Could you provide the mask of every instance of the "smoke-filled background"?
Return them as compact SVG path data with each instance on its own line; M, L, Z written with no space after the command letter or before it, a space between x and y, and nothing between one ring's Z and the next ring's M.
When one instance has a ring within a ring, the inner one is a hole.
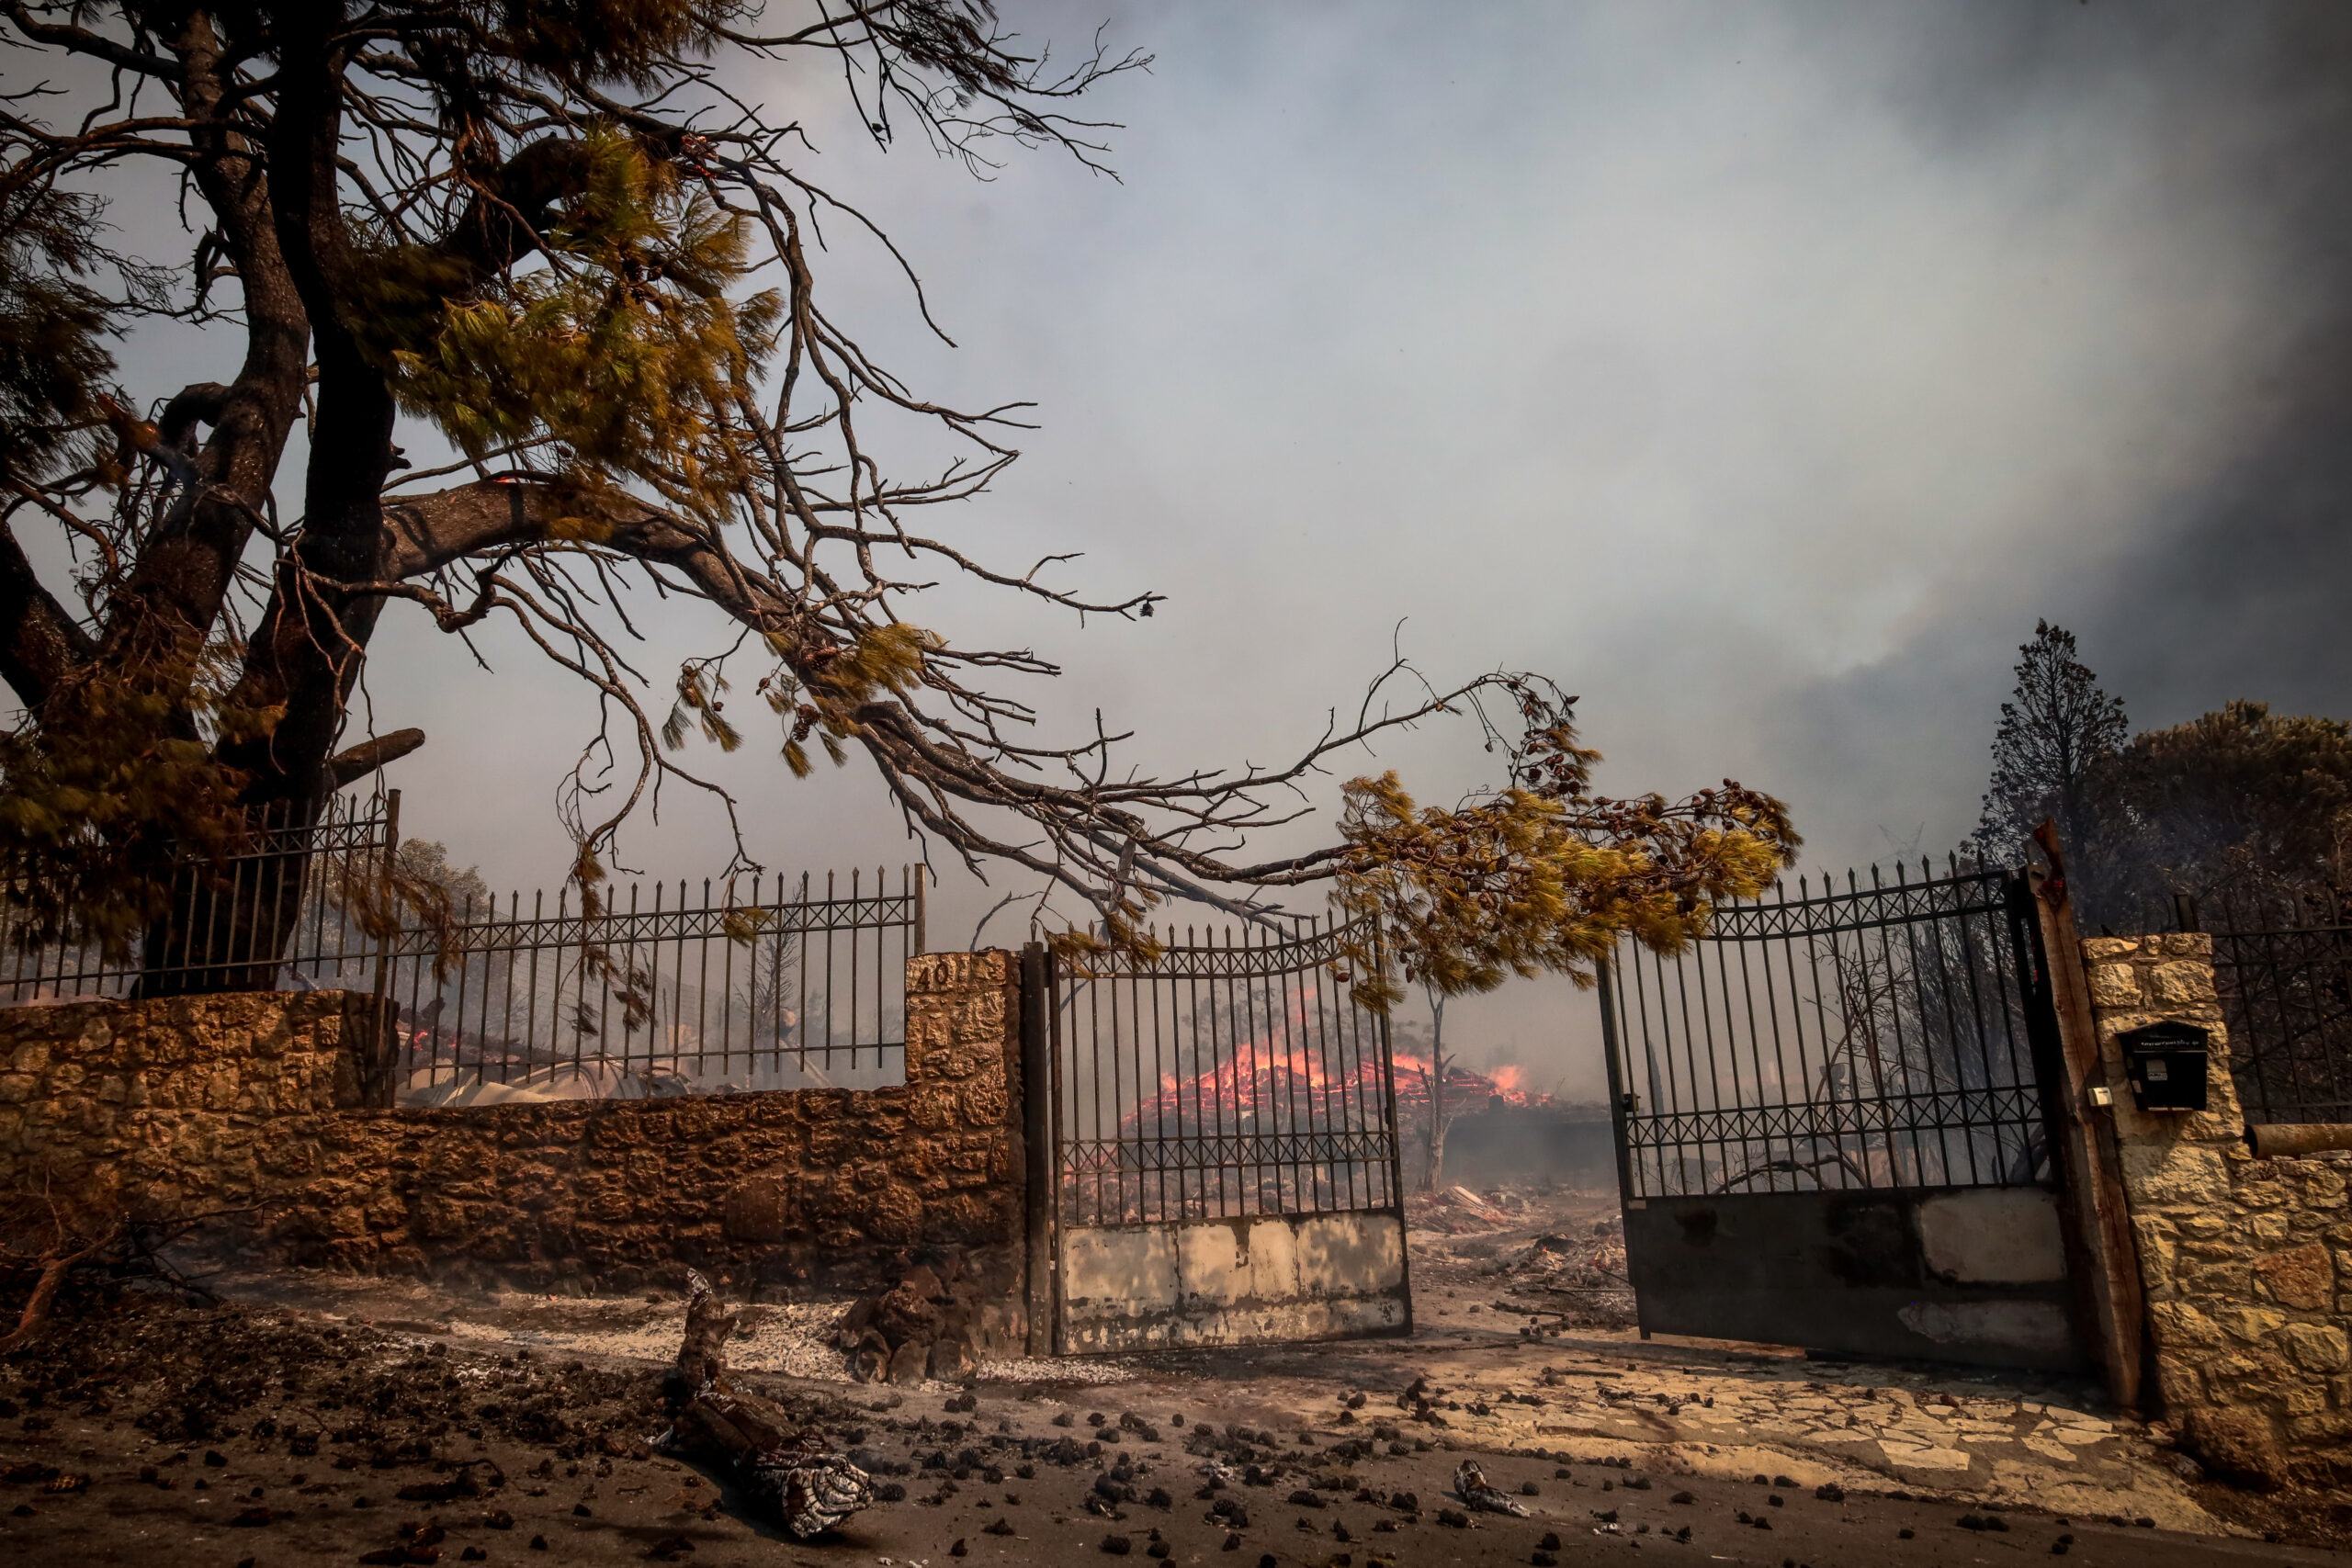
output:
M1438 679L1504 664L1555 673L1574 692L1611 791L1679 793L1729 774L1789 798L1818 865L1949 847L1973 825L1997 704L2037 615L2064 622L2141 728L2256 695L2288 712L2351 713L2352 649L2341 631L2352 382L2352 10L2338 4L1977 0L1891 4L1144 5L1004 1L1006 18L1035 42L1148 50L1157 63L1101 93L1116 182L1052 155L1018 155L987 182L912 142L877 152L830 75L744 77L738 87L808 122L808 170L885 225L922 274L954 349L927 337L888 257L841 220L821 265L830 310L922 393L969 405L1034 398L1041 427L994 493L927 525L1018 571L1046 553L1084 550L1062 580L1170 595L1152 621L1088 625L948 584L909 612L964 642L1033 645L1069 671L1032 696L1053 735L1131 727L1138 766L1266 761L1307 741L1402 647ZM559 883L570 853L552 801L595 705L511 635L479 637L495 680L410 606L390 607L367 685L376 726L423 725L432 744L395 771L408 825L503 888ZM913 849L865 764L794 783L759 729L741 756L694 760L738 790L750 852L778 870L899 863ZM1532 1086L1598 1091L1593 1004L1548 981L1455 1006L1447 1025L1471 1066L1518 1062ZM728 858L724 814L674 789L624 848L648 875L700 877ZM1491 774L1470 728L1433 727L1361 760L1441 800ZM993 891L941 861L932 942L962 947ZM661 704L676 659L724 636L673 611L640 660ZM153 342L129 356L164 389L220 370L191 344ZM1268 844L1326 835L1336 775L1314 795L1326 812ZM1025 915L1005 913L984 940L1017 941Z

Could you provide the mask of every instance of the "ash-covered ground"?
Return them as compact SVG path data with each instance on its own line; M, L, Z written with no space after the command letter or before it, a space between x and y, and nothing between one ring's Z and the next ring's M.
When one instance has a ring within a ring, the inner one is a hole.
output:
M896 1568L1142 1560L1314 1568L1544 1562L1966 1563L2056 1556L2103 1565L2345 1562L2321 1544L2352 1519L2341 1499L2245 1497L2182 1473L2161 1432L2103 1414L2088 1389L1937 1371L1828 1363L1761 1348L1638 1341L1610 1292L1609 1200L1505 1192L1429 1206L1458 1212L1414 1234L1419 1328L1411 1338L1159 1357L993 1364L969 1384L894 1388L849 1382L825 1332L838 1303L773 1303L729 1349L739 1378L869 1469L886 1499L831 1535L805 1542L747 1521L718 1478L651 1451L684 1301L445 1297L415 1284L301 1277L221 1280L223 1303L205 1308L152 1297L70 1322L0 1367L0 1558L30 1563L622 1562L875 1564ZM1528 1517L1470 1512L1452 1490L1464 1458Z

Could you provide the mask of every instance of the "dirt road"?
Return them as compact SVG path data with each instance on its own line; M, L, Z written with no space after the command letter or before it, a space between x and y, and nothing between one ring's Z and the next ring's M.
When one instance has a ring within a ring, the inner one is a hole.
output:
M773 1308L732 1350L743 1376L873 1472L886 1499L832 1536L802 1543L744 1521L717 1481L649 1450L662 1425L658 1371L675 1348L679 1302L447 1299L421 1287L311 1277L240 1282L218 1309L154 1304L92 1323L0 1367L0 1561L49 1563L442 1562L858 1564L895 1568L1067 1563L1119 1556L1239 1568L1623 1562L1774 1564L2001 1563L2023 1554L2115 1565L2352 1562L2327 1544L2352 1523L2352 1509L2330 1499L2256 1500L2183 1474L2162 1433L2106 1415L2084 1386L1821 1361L1753 1348L1639 1341L1608 1299L1559 1283L1561 1235L1606 1217L1559 1200L1501 1224L1422 1236L1414 1250L1419 1327L1413 1338L1095 1362L1002 1363L968 1387L877 1388L843 1382L817 1304ZM1453 1491L1464 1458L1527 1517L1471 1511Z

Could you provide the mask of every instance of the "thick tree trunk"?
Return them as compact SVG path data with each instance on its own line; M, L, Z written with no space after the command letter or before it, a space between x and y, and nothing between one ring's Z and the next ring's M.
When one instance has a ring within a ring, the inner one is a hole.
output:
M258 805L248 813L253 825L242 857L219 863L197 861L172 868L168 908L145 933L141 953L141 976L133 994L141 998L276 989L281 964L300 919L311 854L311 835L322 813L322 800L315 795Z
M259 827L254 854L225 867L193 865L176 873L170 911L147 936L141 994L163 995L271 988L301 906L310 834L331 791L332 757L382 600L342 593L334 584L377 579L387 548L379 498L393 460L394 402L382 373L367 358L337 306L351 258L351 240L336 197L341 120L340 68L331 38L345 6L324 1L289 13L279 32L277 107L268 130L266 170L248 170L235 195L256 209L251 248L270 253L293 320L303 322L319 359L300 540L285 558L229 703L233 711L278 714L270 732L223 742L219 760L246 775L242 801ZM291 386L298 395L308 373L298 357Z

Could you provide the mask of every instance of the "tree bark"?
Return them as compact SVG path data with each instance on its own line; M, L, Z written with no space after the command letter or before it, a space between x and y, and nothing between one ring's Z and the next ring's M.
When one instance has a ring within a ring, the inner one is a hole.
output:
M0 680L5 680L26 708L38 708L60 682L86 665L96 650L96 642L65 610L39 581L15 534L0 525Z
M184 485L144 544L111 605L102 642L106 655L116 662L193 655L217 622L237 563L266 510L292 425L300 415L308 367L309 319L279 249L262 161L232 122L237 108L225 102L222 42L208 13L192 9L170 43L181 71L178 91L195 154L188 170L211 212L242 290L247 353L236 378L214 396L171 410L177 445L186 446L198 422L210 423L213 433L191 458L195 482Z

